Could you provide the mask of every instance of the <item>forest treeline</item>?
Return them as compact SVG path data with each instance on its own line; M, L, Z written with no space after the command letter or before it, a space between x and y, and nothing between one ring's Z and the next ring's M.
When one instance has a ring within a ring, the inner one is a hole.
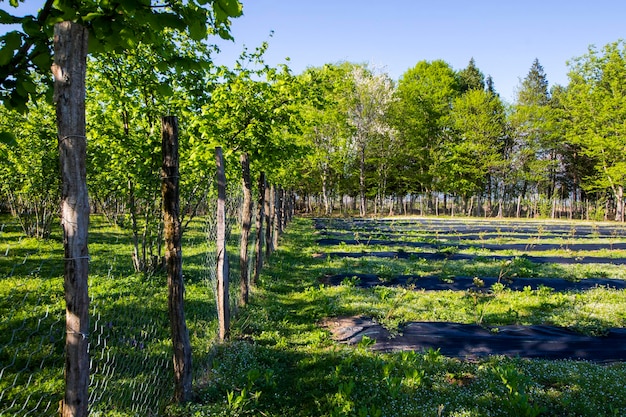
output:
M182 199L187 218L209 207L215 192L215 146L224 148L230 186L238 189L241 183L239 155L248 153L254 185L262 173L268 182L297 196L301 209L329 214L340 211L359 215L395 213L462 214L488 216L542 216L624 220L623 188L626 181L626 44L620 40L600 48L590 47L586 55L571 60L568 85L549 88L548 78L537 59L519 85L514 104L502 101L492 79L481 71L472 58L464 69L456 70L443 60L419 61L396 81L367 65L344 62L324 65L294 75L287 65L271 67L262 60L267 43L253 51L245 50L232 67L213 65L216 48L178 33L163 31L163 42L156 45L137 43L122 52L106 51L89 57L87 83L88 184L93 209L107 215L111 221L132 228L136 237L157 243L160 237L160 116L173 114L180 118ZM36 99L0 108L0 207L15 214L29 233L44 236L57 212L60 185L54 109L44 95L46 79L36 75L20 87Z

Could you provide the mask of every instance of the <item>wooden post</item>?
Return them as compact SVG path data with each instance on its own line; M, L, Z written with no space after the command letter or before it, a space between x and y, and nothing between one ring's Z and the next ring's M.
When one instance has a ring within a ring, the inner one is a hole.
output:
M62 180L61 201L61 224L63 231L64 259L64 281L66 308L65 381L65 393L61 409L62 417L88 416L89 361L88 346L89 342L88 245L89 205L86 178L85 79L88 48L88 30L80 24L69 22L61 22L54 26L54 62L52 69L54 80L54 100L56 105L60 166Z
M273 216L273 186L266 184L265 191L265 202L264 206L265 216L265 262L267 263L271 254L273 250L272 228Z
M165 258L167 274L168 292L168 307L173 351L174 389L174 400L179 403L190 401L192 394L192 355L189 334L185 319L184 308L184 284L182 266L182 247L181 243L182 233L180 221L179 160L178 141L178 125L177 118L173 116L162 117L162 190L165 249Z
M217 240L216 244L217 258L217 303L219 327L219 338L222 342L227 339L229 335L230 320L229 297L229 277L228 258L226 248L226 214L225 210L226 198L226 182L223 152L221 147L216 147L216 154L217 180L218 192L217 215Z
M254 274L252 281L253 285L257 284L260 273L263 263L263 241L264 237L263 228L265 197L265 191L266 187L265 180L265 173L261 171L258 181L258 192L256 224L255 260Z
M248 304L249 292L249 277L248 268L249 264L248 255L248 242L250 233L252 216L252 190L250 174L249 158L247 153L243 152L240 157L242 172L243 200L242 209L242 224L240 244L240 290L239 305L242 306Z
M278 248L279 237L280 233L280 187L273 186L272 184L271 189L272 200L271 204L272 240L272 252Z

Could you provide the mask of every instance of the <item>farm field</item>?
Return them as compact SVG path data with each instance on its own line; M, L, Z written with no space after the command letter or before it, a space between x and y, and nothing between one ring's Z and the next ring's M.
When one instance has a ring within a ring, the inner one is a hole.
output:
M187 317L193 348L195 401L184 406L168 406L172 390L164 276L146 277L132 273L128 235L95 219L90 236L92 313L92 362L92 416L156 415L191 416L610 416L626 414L626 364L606 353L617 353L624 343L596 350L606 356L555 359L527 358L520 354L452 354L435 345L412 350L407 347L398 350L392 343L411 333L409 323L472 326L496 337L510 326L547 326L596 341L626 326L626 295L623 289L626 233L619 224L485 220L439 218L358 220L297 218L291 223L251 295L251 304L236 311L229 343L216 344L215 302L206 260L207 247L201 221L187 232L184 243ZM54 415L62 390L63 318L61 262L55 259L63 252L56 233L46 242L23 238L9 223L2 230L0 252L1 284L0 415Z
M612 287L625 279L620 260L623 256L624 230L620 225L608 224L427 218L423 219L354 220L338 219L298 219L290 228L250 306L239 315L233 341L219 350L199 402L179 415L230 415L223 407L240 415L501 416L523 415L568 416L623 415L626 411L626 396L620 391L626 381L626 365L616 360L530 359L515 355L448 355L434 347L416 350L394 349L393 339L403 337L408 322L453 323L487 329L497 336L496 329L512 326L546 325L588 338L600 338L625 324L624 290ZM517 291L509 287L518 280L558 280L582 286L587 280L609 280L610 285L594 284L592 288L557 290L544 285L534 287L532 283ZM487 251L487 246L501 244L530 246L554 245L538 253L511 247ZM592 259L599 262L531 262L529 256L569 259ZM486 281L481 288L453 288L454 282L468 278ZM441 290L420 289L420 278L432 283L434 277L452 288ZM373 322L388 336L383 347L376 331L360 332ZM468 256L455 258L427 259L418 255L424 253ZM590 245L581 250L572 250L578 245ZM494 278L501 282L485 284Z

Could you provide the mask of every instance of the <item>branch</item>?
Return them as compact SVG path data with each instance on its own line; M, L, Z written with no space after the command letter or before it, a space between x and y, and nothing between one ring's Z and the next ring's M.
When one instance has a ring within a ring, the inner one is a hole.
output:
M15 73L25 65L28 65L29 60L28 52L35 42L32 36L28 36L22 46L18 49L16 54L14 55L6 66L13 69L13 73ZM46 0L46 2L38 15L36 21L42 29L52 9L54 0ZM4 83L11 73L0 79L0 84L4 84Z

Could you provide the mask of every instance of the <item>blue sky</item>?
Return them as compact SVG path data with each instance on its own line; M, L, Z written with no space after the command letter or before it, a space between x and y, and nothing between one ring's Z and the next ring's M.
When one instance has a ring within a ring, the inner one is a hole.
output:
M270 44L265 60L272 65L284 62L286 57L290 58L289 65L296 74L309 67L340 61L365 62L382 69L395 79L421 60L443 59L457 70L466 67L472 56L483 73L492 76L497 90L505 100L512 102L520 82L527 74L535 57L543 66L550 84L567 85L567 60L586 54L590 45L599 47L626 38L626 0L542 0L250 0L243 0L244 16L233 20L232 32L237 42L218 42L222 52L217 61L227 63L236 59L244 44L251 50L266 39Z
M492 76L497 90L505 100L512 102L520 82L527 74L535 57L543 65L550 85L567 85L567 60L586 54L590 45L599 47L626 38L626 0L344 0L241 0L244 6L244 16L233 20L232 31L236 42L216 42L222 51L215 61L231 65L245 45L252 50L264 41L270 42L265 61L273 66L290 57L289 65L296 74L308 67L343 61L367 63L386 72L395 80L421 60L443 59L457 70L465 68L472 56L483 73ZM44 1L26 0L27 9L37 9ZM0 7L8 7L8 1L0 0Z

